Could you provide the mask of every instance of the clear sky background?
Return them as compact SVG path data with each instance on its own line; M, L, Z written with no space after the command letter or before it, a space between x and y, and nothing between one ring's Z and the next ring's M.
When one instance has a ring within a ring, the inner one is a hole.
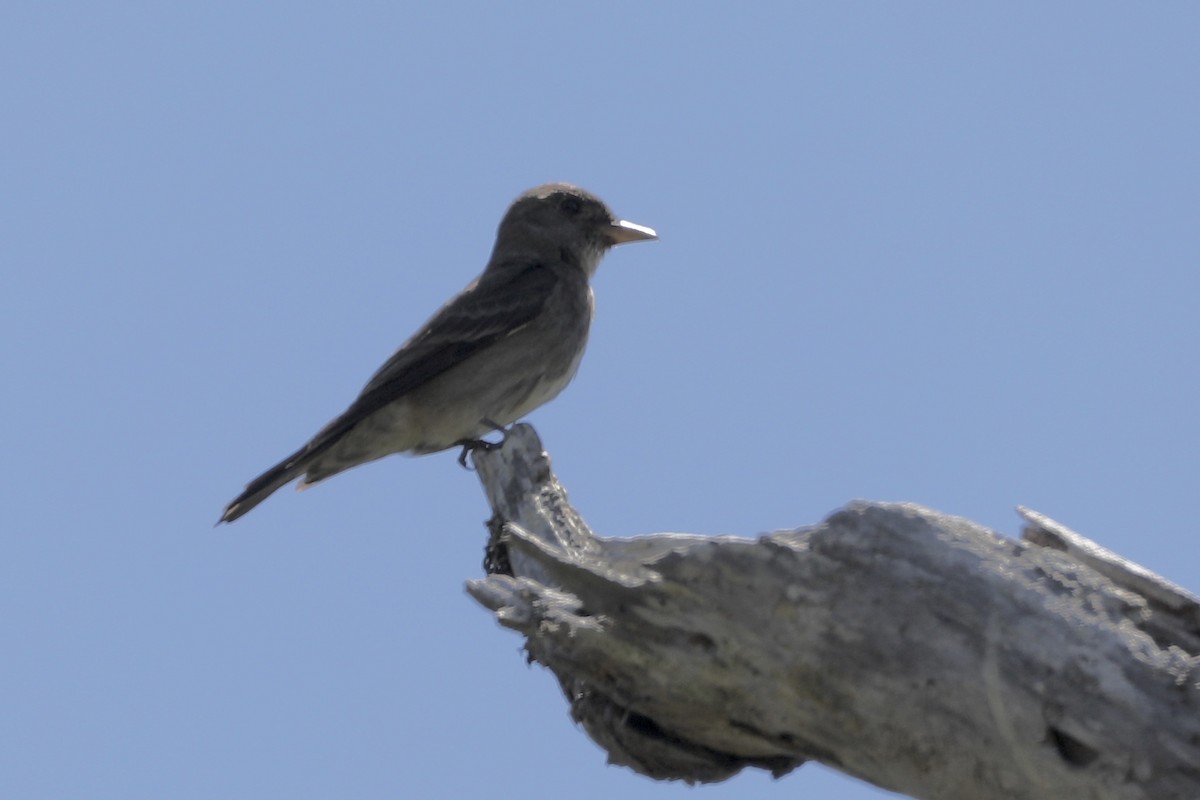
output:
M502 210L528 186L563 179L598 192L620 216L657 228L662 241L614 250L599 270L592 342L576 382L532 417L575 504L600 534L622 536L661 531L748 535L814 523L854 498L914 501L1017 535L1016 504L1026 504L1193 590L1200 590L1196 521L1200 332L1200 7L1193 3L608 3L595 4L182 3L7 3L0 12L0 237L5 478L0 597L0 796L15 798L371 798L541 795L583 798L885 797L889 794L811 764L780 781L750 771L708 789L656 784L615 766L571 723L556 684L462 588L479 575L488 511L476 479L448 454L377 462L299 494L285 489L231 527L212 524L244 483L294 449L345 407L391 351L484 265Z

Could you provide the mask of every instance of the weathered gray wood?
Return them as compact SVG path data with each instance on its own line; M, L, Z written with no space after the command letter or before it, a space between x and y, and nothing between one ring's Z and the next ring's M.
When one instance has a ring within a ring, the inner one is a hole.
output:
M1195 597L1034 512L1025 511L1027 541L1009 540L973 523L910 504L854 503L816 526L749 539L662 534L625 539L596 538L568 501L532 428L517 425L501 449L476 453L475 463L492 507L499 549L489 561L509 571L469 583L470 594L527 637L528 654L557 674L575 717L616 762L653 777L702 782L722 780L750 765L782 774L811 758L885 788L920 799L1200 799L1200 605Z

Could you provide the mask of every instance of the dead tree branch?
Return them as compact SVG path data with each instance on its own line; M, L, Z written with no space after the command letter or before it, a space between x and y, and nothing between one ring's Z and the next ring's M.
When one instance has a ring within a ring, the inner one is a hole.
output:
M556 673L576 719L616 762L655 778L719 782L749 765L784 774L810 758L887 789L927 800L1200 799L1200 604L1195 597L1034 512L1021 510L1027 522L1023 542L1007 539L976 524L914 505L856 502L816 526L749 539L662 534L615 540L595 537L569 502L533 429L521 424L498 450L476 452L475 463L494 512L488 578L469 583L470 594L526 639L530 656Z

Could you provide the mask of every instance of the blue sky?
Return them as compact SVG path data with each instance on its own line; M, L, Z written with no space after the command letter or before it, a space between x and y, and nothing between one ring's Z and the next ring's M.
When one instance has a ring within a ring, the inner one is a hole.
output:
M480 571L487 510L475 478L447 455L379 461L299 494L285 489L232 527L211 525L240 487L339 413L391 351L484 265L501 212L520 191L549 179L577 182L604 197L619 215L659 229L661 242L615 250L600 268L591 345L575 384L532 417L576 506L600 534L622 536L661 531L748 535L814 523L855 497L918 502L1017 534L1016 504L1026 504L1193 590L1200 591L1196 523L1200 325L1199 7L1192 3L754 4L464 4L16 3L0 11L2 346L6 519L0 579L0 796L30 798L461 797L526 788L569 797L883 797L889 794L812 765L778 782L747 772L718 787L660 786L614 766L571 723L551 675L522 661L519 637L501 629L462 590Z

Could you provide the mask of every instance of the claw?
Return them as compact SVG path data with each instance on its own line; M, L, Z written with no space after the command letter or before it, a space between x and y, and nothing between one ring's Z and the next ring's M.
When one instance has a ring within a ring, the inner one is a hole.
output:
M462 449L457 459L461 467L470 471L473 469L467 465L467 457L475 448L486 447L490 444L485 441L476 439L460 440L456 444L461 445Z
M484 418L480 421L502 435L501 442L494 443L481 439L467 438L454 443L462 448L457 460L462 468L472 470L467 464L467 455L477 449L488 451L502 447L508 436L509 430L488 418Z

